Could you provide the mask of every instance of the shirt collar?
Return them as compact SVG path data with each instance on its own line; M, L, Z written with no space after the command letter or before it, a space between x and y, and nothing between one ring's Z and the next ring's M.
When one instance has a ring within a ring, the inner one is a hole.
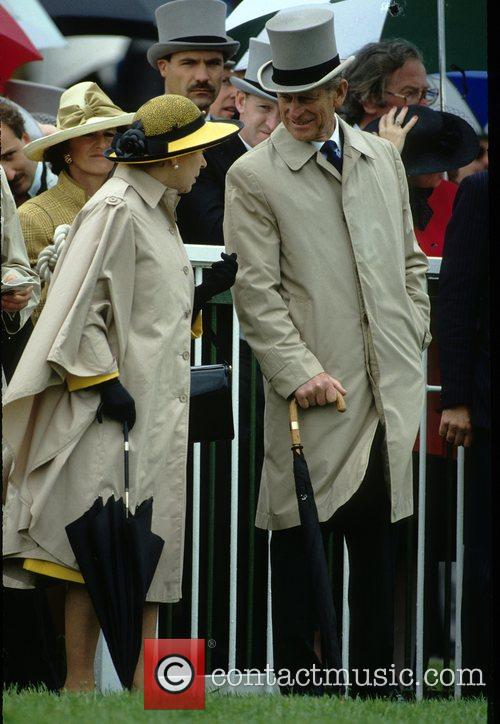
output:
M335 143L342 153L342 146L340 136L340 131L339 120L337 114L334 114L335 120L335 127L332 135L329 140L333 141ZM311 141L311 144L319 151L325 142L326 141Z
M247 151L253 150L252 149L253 147L251 146L242 138L241 133L239 133L238 136L245 147Z
M36 163L37 164L32 184L29 189L27 193L30 198L35 197L38 193L40 189L42 181L43 167L43 162Z
M125 180L141 197L151 208L155 208L160 202L164 195L167 194L167 205L173 208L178 197L178 193L175 189L171 189L167 187L155 178L141 169L135 166L126 164L118 164L115 170L114 176Z

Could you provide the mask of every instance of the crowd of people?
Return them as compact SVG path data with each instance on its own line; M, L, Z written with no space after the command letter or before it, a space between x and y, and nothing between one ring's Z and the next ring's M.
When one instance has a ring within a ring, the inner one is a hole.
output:
M369 44L347 59L338 59L333 8L282 10L266 23L270 43L251 38L245 75L232 68L240 44L225 33L225 4L219 0L171 0L156 10L159 40L147 50L148 61L164 80L164 94L149 100L134 113L125 113L93 82L79 82L61 94L55 129L33 141L27 133L23 116L9 99L0 100L2 187L2 313L4 413L4 589L31 589L47 578L65 583L66 690L94 689L93 663L99 626L65 528L87 510L97 496L122 496L122 425L130 429L132 507L153 496L152 529L166 542L144 605L143 637L154 637L159 603L181 600L189 420L191 339L203 333L202 308L213 296L231 288L242 331L240 393L242 406L249 396L249 358L254 354L260 366L255 434L263 450L256 526L273 531L271 542L275 668L293 671L325 663L303 545L289 454L288 402L294 396L301 409L301 426L323 536L342 530L349 551L350 667L371 672L394 664L395 523L413 514L412 456L425 392L422 353L431 342L426 256L443 256L439 302L439 343L443 391L439 433L450 445L470 447L473 463L466 495L465 631L481 610L481 637L465 637L464 664L489 670L489 495L489 373L487 160L471 127L459 116L438 110L437 92L429 86L421 51L403 38ZM196 286L184 243L222 245L227 251ZM359 686L352 689L359 696L399 696L394 687ZM322 684L291 687L297 693L323 694ZM133 680L135 688L143 687L143 651ZM467 168L470 175L458 184L444 177ZM345 395L346 411L339 415L332 404Z

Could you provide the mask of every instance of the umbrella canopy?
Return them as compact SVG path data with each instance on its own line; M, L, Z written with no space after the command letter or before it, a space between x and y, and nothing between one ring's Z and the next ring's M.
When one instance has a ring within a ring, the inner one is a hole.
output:
M67 534L84 580L118 675L123 686L130 689L141 648L143 611L146 595L153 577L164 545L163 539L151 531L152 510L153 500L149 498L138 506L133 514L128 511L128 432L125 424L125 499L115 500L111 495L105 505L100 497L84 515L66 527Z
M34 45L39 50L57 47L63 47L67 44L65 39L38 0L1 0L1 3L19 25Z
M30 40L21 28L2 5L0 5L0 43L2 51L0 57L0 91L3 91L4 84L10 77L14 70L25 63L36 60L42 60L42 57Z
M43 6L64 35L84 35L89 34L120 35L135 38L145 38L156 40L158 36L154 12L157 7L164 4L165 0L97 0L40 0Z
M310 579L316 615L321 636L322 666L341 670L342 664L337 629L337 619L333 601L331 583L313 489L307 463L302 450L298 419L297 402L292 398L289 409L293 459L293 469L298 507L302 530L304 547L310 575ZM337 408L340 412L346 410L343 398L338 393Z
M318 0L252 0L243 0L227 18L226 27L231 36L240 42L240 49L235 57L236 62L240 61L248 49L250 36L269 42L264 26L268 20L281 10L302 7L324 5L332 7L335 17L335 35L340 59L346 58L366 43L379 41L384 25L387 12L386 5L368 0L342 0L335 2L318 2ZM247 67L242 59L241 66Z

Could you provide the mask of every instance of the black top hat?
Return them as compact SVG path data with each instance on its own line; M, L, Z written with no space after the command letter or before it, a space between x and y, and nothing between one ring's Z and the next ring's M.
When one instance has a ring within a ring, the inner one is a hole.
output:
M439 111L420 105L411 105L402 125L405 126L414 115L418 116L418 120L415 125L408 133L401 155L406 172L408 176L443 172L456 169L467 165L476 157L479 150L479 144L475 131L467 122L455 114ZM364 130L368 132L378 131L380 118L368 123Z

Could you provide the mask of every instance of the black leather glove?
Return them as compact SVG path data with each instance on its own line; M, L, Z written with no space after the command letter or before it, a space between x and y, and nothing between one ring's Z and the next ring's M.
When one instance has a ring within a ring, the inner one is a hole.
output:
M237 258L237 254L233 253L229 255L223 252L221 255L222 261L215 262L211 266L204 274L203 283L195 287L192 320L194 322L202 306L213 297L231 288L235 281L238 268Z
M98 408L96 416L98 421L102 423L102 414L121 423L127 422L129 430L133 429L136 419L135 402L131 395L121 383L117 377L94 386L101 393L101 402Z

